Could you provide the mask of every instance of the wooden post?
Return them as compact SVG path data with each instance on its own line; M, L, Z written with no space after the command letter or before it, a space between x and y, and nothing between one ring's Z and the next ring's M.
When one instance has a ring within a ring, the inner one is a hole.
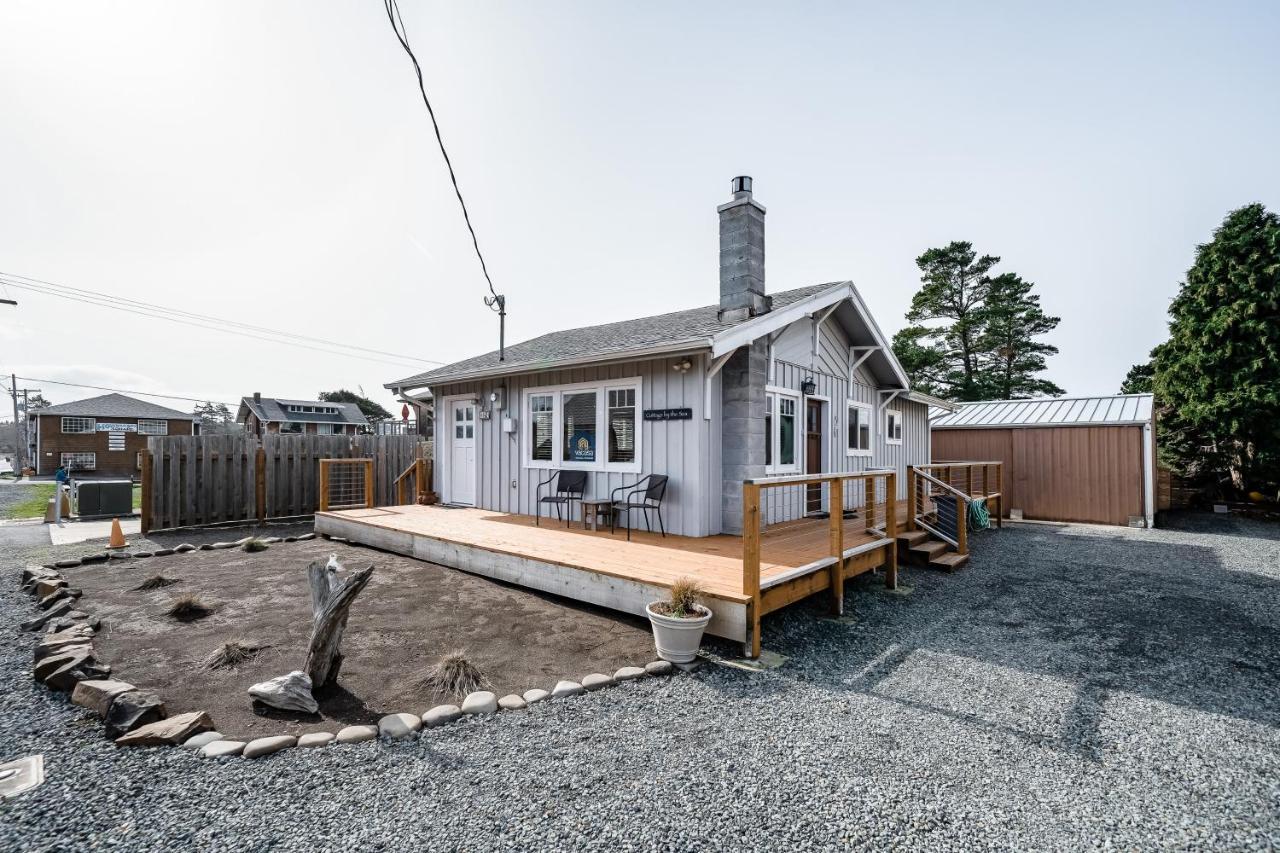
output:
M761 605L760 582L760 524L760 485L743 482L743 594L751 598L747 618L748 630L746 654L752 659L759 658L761 647L760 629Z
M374 508L376 501L376 497L374 493L374 464L372 458L364 461L364 484L365 508Z
M1002 528L1003 506L1004 501L1003 476L1003 462L996 464L996 491L998 495L996 503L997 503L997 528Z
M429 490L429 484L427 481L427 462L419 455L415 462L415 504L423 503L423 499Z
M867 476L864 481L864 513L865 529L869 531L874 527L875 507L875 476Z
M905 522L905 529L909 532L914 532L916 529L916 517L918 513L917 505L916 486L917 485L915 466L907 466L908 497L907 516Z
M971 496L974 494L973 489L973 467L971 464L965 466L966 487L965 491L967 495Z
M957 525L957 552L963 556L968 553L967 542L968 501L953 494L956 499Z
M257 447L255 461L255 496L256 516L259 524L264 523L266 516L266 454L264 448L261 444Z
M323 512L328 510L329 500L329 464L330 460L322 458L319 462L319 510Z
M154 492L152 481L153 460L149 447L141 451L141 527L141 533L144 537L151 531L152 515L152 509L151 502Z
M890 472L886 475L886 520L885 531L887 539L890 544L887 550L887 554L885 584L888 589L897 589L897 551L896 484L896 472Z
M829 481L830 546L834 562L830 569L831 613L838 616L843 614L844 552L843 499L843 479L838 478Z

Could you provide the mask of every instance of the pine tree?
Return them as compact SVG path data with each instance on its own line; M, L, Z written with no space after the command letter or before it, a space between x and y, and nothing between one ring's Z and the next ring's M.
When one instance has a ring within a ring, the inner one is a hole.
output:
M958 241L924 252L916 262L921 271L922 286L914 297L906 318L910 324L895 335L892 348L916 389L952 400L965 401L1064 393L1057 385L1036 375L1045 370L1045 356L1057 353L1056 347L1033 340L1056 327L1059 319L1043 313L1031 284L1011 272L992 277L991 271L1001 258L989 255L978 256L969 242Z
M1195 260L1170 308L1170 339L1156 349L1154 388L1159 401L1171 410L1183 437L1169 448L1180 474L1196 468L1217 468L1240 491L1258 490L1275 495L1280 478L1280 217L1255 203L1230 212L1209 243L1197 247Z
M1119 394L1135 394L1152 393L1154 386L1154 361L1150 361L1133 365L1126 375L1120 387Z
M1013 273L1004 273L992 279L983 313L985 327L978 343L980 363L983 368L980 383L988 399L1022 399L1037 396L1061 396L1065 391L1051 381L1037 375L1046 370L1046 356L1057 354L1058 350L1055 346L1033 339L1056 328L1061 318L1046 315L1041 308L1039 296L1032 293L1032 283Z

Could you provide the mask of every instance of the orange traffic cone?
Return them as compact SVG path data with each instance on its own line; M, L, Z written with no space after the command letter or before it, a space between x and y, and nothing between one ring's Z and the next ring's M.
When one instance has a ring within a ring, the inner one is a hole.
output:
M111 532L108 547L110 549L119 549L127 547L127 542L123 534L118 518L114 518L112 524Z

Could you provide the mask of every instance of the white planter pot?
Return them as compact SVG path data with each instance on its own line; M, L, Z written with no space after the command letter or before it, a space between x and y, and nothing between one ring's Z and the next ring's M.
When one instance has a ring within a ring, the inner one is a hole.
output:
M656 649L660 658L675 663L688 663L694 660L700 647L701 639L705 629L712 617L712 611L705 607L697 605L703 616L691 618L680 618L668 616L655 612L652 604L645 607L653 630Z

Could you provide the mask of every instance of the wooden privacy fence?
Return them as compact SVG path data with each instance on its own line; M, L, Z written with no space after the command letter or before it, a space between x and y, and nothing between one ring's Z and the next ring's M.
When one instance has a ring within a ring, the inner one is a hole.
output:
M313 515L320 507L320 460L368 458L372 471L371 493L374 505L397 505L396 477L423 455L423 446L417 436L376 436L268 435L260 439L248 435L152 436L142 454L142 531Z

